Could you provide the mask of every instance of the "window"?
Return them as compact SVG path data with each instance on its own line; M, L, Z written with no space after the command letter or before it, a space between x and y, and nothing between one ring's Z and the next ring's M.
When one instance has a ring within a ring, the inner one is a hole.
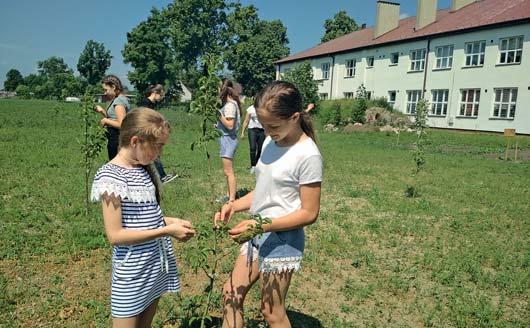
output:
M495 98L493 112L493 117L500 118L514 118L515 114L518 88L500 88L498 89L494 89L495 93Z
M396 91L388 91L388 101L389 105L393 107L395 106L396 96Z
M367 91L366 94L366 99L368 100L372 99L372 91Z
M486 41L475 41L477 42L466 43L465 49L466 57L465 66L480 66L484 64L485 47Z
M374 58L373 56L371 57L367 57L366 59L367 63L367 67L369 67L369 68L374 66Z
M517 37L513 37L501 39L499 44L500 54L499 63L502 64L520 63L521 62L523 42L523 36L519 36Z
M321 67L322 69L322 79L326 80L329 79L329 74L330 64L328 63L323 63Z
M354 59L350 60L347 60L346 63L346 77L353 77L355 76L356 64L356 60Z
M479 108L480 96L480 89L463 89L461 91L460 116L473 117L477 117Z
M390 64L393 65L397 65L399 60L399 54L397 51L396 53L392 53L390 56Z
M437 47L435 51L436 53L436 64L435 68L438 69L450 68L452 67L453 57L453 49L454 49L453 45L447 45L449 46L445 46Z
M327 100L328 98L328 93L319 93L319 98L322 100Z
M409 114L415 114L416 110L417 104L421 97L421 90L411 90L407 91L407 106L406 113Z
M448 102L448 98L449 90L432 90L432 96L431 109L430 114L433 115L442 116L446 116L447 114Z
M411 62L410 71L421 71L424 69L425 61L425 49L417 49L419 50L414 50L410 52L410 58Z
M347 99L353 99L354 97L354 93L352 92L344 92L344 98Z

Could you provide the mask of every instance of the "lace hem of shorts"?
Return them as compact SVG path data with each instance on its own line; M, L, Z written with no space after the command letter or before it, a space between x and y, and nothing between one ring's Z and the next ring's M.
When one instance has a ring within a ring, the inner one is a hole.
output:
M273 258L269 258L259 257L259 253L257 248L253 247L253 262L259 258L259 271L266 273L279 273L293 271L300 271L301 265L302 257L289 257ZM248 243L244 243L240 249L240 255L247 256L248 250Z
M267 258L259 257L259 271L266 273L281 273L285 272L296 271L295 272L300 270L302 257L293 257L271 258Z
M130 186L117 184L112 182L99 181L93 184L91 194L91 200L94 202L99 202L102 195L106 194L110 196L113 195L122 199L126 198L131 201L137 203L143 203L156 202L156 196L154 188L140 187L132 187Z

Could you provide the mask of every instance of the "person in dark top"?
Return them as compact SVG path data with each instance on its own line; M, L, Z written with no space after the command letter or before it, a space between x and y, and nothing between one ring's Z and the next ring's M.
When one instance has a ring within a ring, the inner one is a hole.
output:
M156 105L163 99L164 95L164 90L162 84L156 84L148 87L144 95L145 97L138 102L138 107L150 108L151 109L156 109ZM154 162L154 164L159 174L160 178L163 183L166 183L171 181L178 176L175 174L166 174L162 163L159 156Z

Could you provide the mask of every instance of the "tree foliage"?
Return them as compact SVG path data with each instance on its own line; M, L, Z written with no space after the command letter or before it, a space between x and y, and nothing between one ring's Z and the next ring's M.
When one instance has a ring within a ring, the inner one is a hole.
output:
M7 72L6 76L6 80L4 82L4 89L7 91L15 91L19 85L24 83L23 77L19 71L15 69L11 69Z
M142 22L127 34L127 41L122 52L125 63L130 63L134 70L128 72L128 78L131 83L138 91L143 92L150 84L165 84L174 82L177 78L176 74L172 69L174 58L170 44L170 36L167 22L165 22L163 13L153 8L149 16L146 21Z
M257 9L253 6L244 7L238 4L235 9L228 17L228 45L225 55L225 60L228 68L232 71L234 79L244 86L243 90L246 95L252 96L264 87L266 84L275 79L275 71L274 62L279 59L288 55L289 53L287 34L287 30L279 20L269 21L260 20L257 13Z
M313 72L312 67L309 61L306 61L302 63L297 65L282 76L282 80L293 83L298 89L301 92L304 104L304 108L310 103L316 103L318 100L318 84L320 83L313 79Z
M329 19L326 19L324 24L325 32L324 36L320 39L322 43L326 42L355 31L359 29L359 27L353 18L349 17L346 12L342 10L335 14L333 18Z
M81 75L90 85L94 85L100 82L104 76L106 71L110 66L112 57L109 50L106 50L103 44L92 40L88 40L85 47L78 60L77 69Z

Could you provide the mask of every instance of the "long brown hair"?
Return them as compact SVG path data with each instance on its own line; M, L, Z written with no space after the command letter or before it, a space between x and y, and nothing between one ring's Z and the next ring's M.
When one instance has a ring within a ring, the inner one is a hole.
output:
M153 145L163 136L170 133L170 123L158 112L148 108L141 107L131 111L127 114L122 122L119 139L119 148L128 146L133 136L137 136L140 142L146 142ZM152 181L155 186L156 198L159 204L161 199L160 193L161 187L161 181L153 164L148 165L141 165L148 173Z
M102 83L115 88L116 96L120 95L123 91L124 89L120 79L115 75L108 75L103 78Z
M229 95L237 104L238 106L238 112L241 113L241 104L240 100L239 95L232 81L228 79L224 79L221 87L220 96L221 101L223 106L227 103L228 99L227 99Z
M300 126L304 133L316 142L316 136L312 121L308 113L303 110L303 100L301 94L297 88L291 83L283 81L273 81L257 94L255 98L254 105L256 109L263 108L267 110L275 116L284 119L288 119L295 113L300 113Z

